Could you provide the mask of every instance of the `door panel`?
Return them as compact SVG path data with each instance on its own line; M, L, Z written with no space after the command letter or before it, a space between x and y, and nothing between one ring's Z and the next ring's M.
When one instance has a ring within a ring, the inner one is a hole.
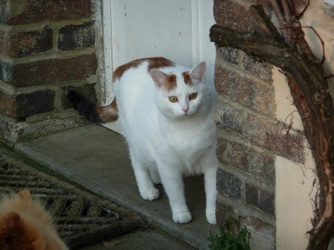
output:
M111 72L118 66L135 59L145 57L162 56L172 60L179 64L186 66L191 67L200 61L205 60L208 68L206 77L207 81L213 82L213 76L215 57L215 49L214 44L209 41L209 29L214 24L213 13L213 0L107 0L103 0L103 7L105 64L105 88L102 92L106 98L106 103L110 103L112 97Z

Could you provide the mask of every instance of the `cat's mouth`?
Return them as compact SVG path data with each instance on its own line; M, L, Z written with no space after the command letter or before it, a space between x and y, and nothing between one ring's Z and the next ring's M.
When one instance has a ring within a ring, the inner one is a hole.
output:
M188 117L192 116L192 113L188 112L182 112L184 113L180 116L183 117Z

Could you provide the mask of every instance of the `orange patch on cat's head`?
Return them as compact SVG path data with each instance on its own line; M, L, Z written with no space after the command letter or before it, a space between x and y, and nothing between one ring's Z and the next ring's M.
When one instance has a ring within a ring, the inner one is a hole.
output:
M176 75L172 74L171 75L167 75L165 82L163 86L167 91L169 91L175 88L176 88L177 84L176 77Z
M176 75L172 74L167 74L157 69L152 69L150 72L152 78L155 84L158 88L161 88L166 90L169 91L177 87L177 80Z

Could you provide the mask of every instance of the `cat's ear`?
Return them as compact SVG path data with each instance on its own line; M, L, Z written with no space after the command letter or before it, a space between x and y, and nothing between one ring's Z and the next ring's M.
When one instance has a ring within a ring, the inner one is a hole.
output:
M152 69L150 72L152 78L155 83L156 86L160 88L163 86L166 81L167 77L167 75L159 70L157 69Z
M22 199L27 200L32 200L32 196L30 191L26 189L18 193L18 194Z
M204 82L206 69L206 65L205 61L199 63L192 68L190 72L190 76L192 80L193 81L200 82Z

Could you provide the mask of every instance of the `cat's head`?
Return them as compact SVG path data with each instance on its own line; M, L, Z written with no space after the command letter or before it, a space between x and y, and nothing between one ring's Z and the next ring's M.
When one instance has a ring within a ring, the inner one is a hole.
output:
M17 212L11 212L2 218L0 225L1 226L0 233L0 248L4 250L16 249L33 250L37 250L42 249L46 246L38 239L40 238L37 230L33 227L26 223Z
M166 116L173 119L175 118L188 117L209 112L211 105L209 86L204 82L205 76L206 66L205 62L200 62L190 70L168 72L157 69L152 69L150 73L156 87L156 100L159 110Z
M35 217L29 210L36 206L29 206L30 204L35 202L29 190L25 190L6 199L7 204L6 204L8 212L0 218L0 250L7 250L17 249L24 250L39 250L43 249L48 250L62 250L67 248L61 241L52 225L46 222L42 214L40 219ZM21 207L26 207L27 209L22 211Z

